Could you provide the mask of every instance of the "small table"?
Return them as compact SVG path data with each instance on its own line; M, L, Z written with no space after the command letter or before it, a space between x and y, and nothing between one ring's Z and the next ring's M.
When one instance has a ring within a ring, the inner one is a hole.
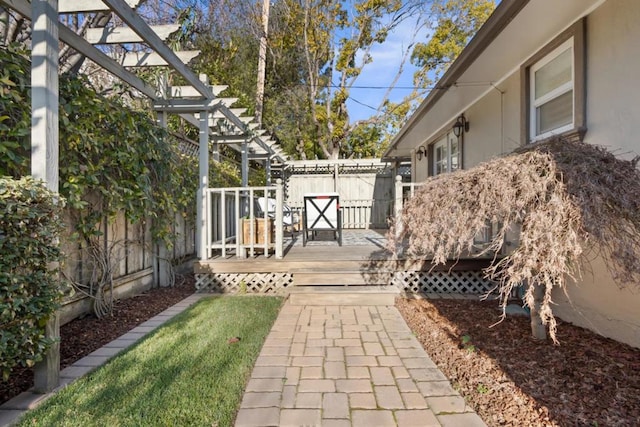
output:
M303 246L306 246L308 238L308 232L312 231L312 238L315 237L315 232L320 231L334 231L334 236L338 241L339 246L342 246L342 224L338 193L308 193L303 196L304 201L303 210Z

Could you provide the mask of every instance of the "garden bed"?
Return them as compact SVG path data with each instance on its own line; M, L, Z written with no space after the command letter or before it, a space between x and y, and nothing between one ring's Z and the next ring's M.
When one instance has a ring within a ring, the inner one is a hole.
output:
M61 370L83 357L122 335L145 321L175 304L194 293L195 288L193 275L189 275L176 281L177 285L171 288L157 288L124 300L115 301L113 315L99 319L89 316L69 322L61 327ZM8 400L33 386L33 369L16 369L9 380L0 382L0 404Z
M496 326L490 327L499 320L500 312L496 301L480 301L447 299L427 300L414 300L398 299L397 307L429 355L473 408L489 426L637 426L640 419L640 350L598 335L588 330L560 321L558 327L559 346L535 340L531 337L528 317L511 316Z

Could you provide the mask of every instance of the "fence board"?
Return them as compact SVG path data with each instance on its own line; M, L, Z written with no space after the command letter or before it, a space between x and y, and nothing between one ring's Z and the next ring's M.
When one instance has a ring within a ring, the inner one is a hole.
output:
M287 173L287 187L286 202L290 207L301 210L303 205L303 197L305 193L336 192L340 195L340 203L343 214L343 227L353 229L380 228L387 228L388 220L391 216L394 196L394 175L390 165L376 160L339 160L333 161L319 160L315 162L292 162Z

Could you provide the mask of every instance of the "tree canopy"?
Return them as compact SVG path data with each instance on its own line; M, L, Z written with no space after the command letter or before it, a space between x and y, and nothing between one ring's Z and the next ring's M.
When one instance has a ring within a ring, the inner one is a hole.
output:
M286 152L297 158L375 157L380 154L436 80L460 52L496 6L493 0L346 0L338 2L327 0L279 0L271 5L268 27L266 81L264 92L263 126L281 143ZM259 43L263 33L261 3L251 0L143 0L137 9L149 24L181 23L181 28L167 41L173 48L198 49L203 52L191 65L194 71L207 74L212 82L230 86L222 95L239 99L236 105L247 108L249 115L255 112ZM406 43L396 75L382 95L369 119L353 121L347 103L364 69L379 60L371 53L375 46L385 43L390 33L400 27L413 29L407 33L414 34ZM87 72L93 85L101 88L103 94L121 94L128 90L64 45L61 51L61 70L65 73ZM27 45L30 31L28 21L8 9L0 7L0 45L18 42ZM119 24L118 18L108 12L60 16L65 25L82 35L88 28ZM390 94L408 64L418 68L414 76L414 91L400 102L390 102ZM137 71L143 79L155 82L158 72L147 69ZM175 118L169 125L175 130L197 133ZM180 84L179 80L169 74L171 84ZM113 51L122 51L124 47L112 46ZM418 34L426 34L426 39L418 39Z

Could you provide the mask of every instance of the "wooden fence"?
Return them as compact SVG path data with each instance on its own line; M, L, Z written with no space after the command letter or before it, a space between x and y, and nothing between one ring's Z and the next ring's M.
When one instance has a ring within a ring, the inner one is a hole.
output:
M394 190L395 175L400 172L391 164L371 159L358 160L332 160L298 161L288 162L283 173L285 181L285 201L292 208L301 210L303 206L303 196L308 193L335 192L339 194L343 218L343 227L353 229L388 228L388 221L393 214Z

